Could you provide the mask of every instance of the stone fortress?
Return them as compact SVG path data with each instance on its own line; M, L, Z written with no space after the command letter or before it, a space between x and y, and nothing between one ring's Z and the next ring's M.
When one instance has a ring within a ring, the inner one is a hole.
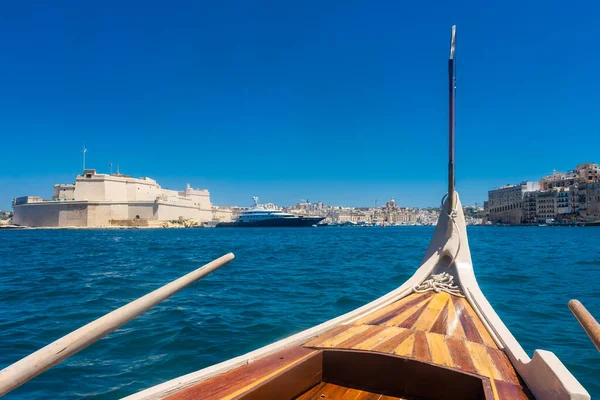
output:
M118 226L149 226L161 221L183 221L192 220L200 224L209 221L226 221L231 219L231 211L212 206L209 191L194 189L188 184L184 191L179 191L164 189L152 178L136 178L120 174L98 174L94 169L86 169L82 174L77 176L74 184L54 184L54 192L51 201L35 196L18 197L13 200L14 215L13 220L14 224L32 227L95 227Z

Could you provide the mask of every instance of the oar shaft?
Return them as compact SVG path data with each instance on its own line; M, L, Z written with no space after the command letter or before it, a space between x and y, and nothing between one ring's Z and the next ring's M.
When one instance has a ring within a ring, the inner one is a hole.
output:
M70 333L0 371L0 396L4 395L86 347L107 335L169 297L226 264L234 258L233 254L229 253L209 263L126 305L117 309Z
M583 305L580 301L576 300L572 300L567 304L572 312L597 349L600 352L600 325L588 310Z

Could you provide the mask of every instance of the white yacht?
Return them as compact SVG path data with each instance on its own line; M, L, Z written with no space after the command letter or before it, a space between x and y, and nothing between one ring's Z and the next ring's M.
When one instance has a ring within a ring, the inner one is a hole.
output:
M231 222L221 223L216 227L309 227L317 224L325 218L323 217L298 216L294 214L284 212L272 206L268 206L260 205L258 201L258 197L253 197L254 205L251 209L243 212Z

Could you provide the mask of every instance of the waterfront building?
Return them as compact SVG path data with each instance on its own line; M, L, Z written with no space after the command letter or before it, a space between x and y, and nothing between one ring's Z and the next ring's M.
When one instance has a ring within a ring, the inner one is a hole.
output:
M14 224L36 227L93 227L123 225L136 225L135 221L150 221L195 220L200 223L215 219L229 220L232 212L222 209L214 210L210 201L210 195L207 190L193 189L189 185L182 191L164 189L152 178L136 178L120 174L98 174L94 169L86 169L83 174L77 176L74 184L55 185L52 200L45 200L36 196L19 197L13 200Z
M578 169L574 169L565 173L554 170L552 175L544 177L540 180L540 190L550 190L556 188L564 187L568 187L574 185L579 179L579 173Z
M571 203L570 187L563 187L556 189L557 193L556 194L556 214L559 215L569 214L572 212Z
M537 208L536 212L537 216L537 223L545 223L549 220L554 220L557 213L557 190L550 190L548 191L541 191L537 193Z
M537 222L537 195L540 191L532 191L528 192L525 192L523 197L522 210L522 223L527 224L532 224Z
M336 223L342 224L347 222L354 223L359 223L366 222L367 220L365 213L361 211L351 208L341 208L333 212L331 216L332 220Z
M523 198L525 193L539 190L540 186L538 182L522 182L521 184L515 185L508 185L488 191L488 201L487 206L489 214L488 219L491 223L521 224L523 216Z

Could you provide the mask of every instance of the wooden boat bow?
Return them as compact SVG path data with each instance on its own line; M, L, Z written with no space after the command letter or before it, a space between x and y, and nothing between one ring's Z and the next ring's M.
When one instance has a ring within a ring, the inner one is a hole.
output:
M459 196L454 187L454 153L455 63L456 29L453 26L449 64L449 148L448 189L432 239L419 268L404 284L387 294L355 310L285 339L249 353L162 384L128 397L129 400L168 398L172 400L201 399L321 399L354 398L401 399L405 397L435 399L589 399L588 393L552 352L537 350L532 359L528 356L498 316L479 288L473 268L464 215Z

